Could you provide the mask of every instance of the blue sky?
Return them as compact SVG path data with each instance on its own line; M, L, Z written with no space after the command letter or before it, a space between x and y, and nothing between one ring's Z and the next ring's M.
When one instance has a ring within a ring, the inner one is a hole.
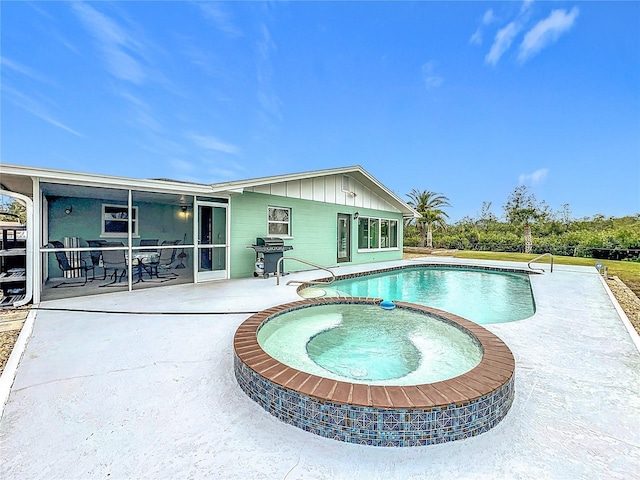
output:
M521 183L557 212L567 203L574 219L597 214L616 216L640 213L640 2L481 2L13 2L1 2L1 162L143 178L168 178L209 183L360 164L404 200L411 189L439 191L451 199L450 220L479 215L483 202L492 202L491 212L501 217L508 195Z

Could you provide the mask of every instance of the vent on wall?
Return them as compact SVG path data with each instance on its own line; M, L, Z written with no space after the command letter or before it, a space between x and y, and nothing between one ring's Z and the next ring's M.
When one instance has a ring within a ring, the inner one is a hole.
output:
M342 191L348 194L350 196L355 198L356 194L351 188L350 181L350 177L343 174L342 179Z
M351 191L350 184L350 177L343 175L342 178L342 191L345 192L349 192Z

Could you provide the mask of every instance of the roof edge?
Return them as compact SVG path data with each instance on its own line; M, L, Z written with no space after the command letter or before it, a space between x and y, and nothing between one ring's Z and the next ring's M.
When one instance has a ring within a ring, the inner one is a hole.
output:
M141 179L111 175L76 172L38 167L24 166L0 163L0 173L33 177L37 177L44 181L52 181L98 185L103 186L116 186L121 188L146 189L180 192L188 191L205 195L220 194L237 194L242 193L244 189L260 185L271 184L334 175L360 175L382 192L388 199L389 203L398 208L403 215L415 217L419 215L413 208L395 194L359 165L303 172L210 184L202 184L165 179Z
M177 191L191 190L199 193L212 194L212 187L208 184L199 184L174 180L158 179L143 179L119 176L77 172L37 167L23 166L0 163L0 173L4 174L21 175L32 177L37 177L44 181L52 180L93 184L124 187L147 188L160 188L166 190Z

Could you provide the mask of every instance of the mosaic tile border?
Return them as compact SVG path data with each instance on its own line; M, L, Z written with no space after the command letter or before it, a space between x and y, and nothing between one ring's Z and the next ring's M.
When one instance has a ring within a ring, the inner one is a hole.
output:
M397 447L431 445L467 438L486 432L502 420L512 405L514 394L515 360L510 350L499 338L479 325L452 314L421 305L397 302L397 308L405 308L435 316L466 331L476 338L483 350L483 357L479 365L463 375L437 383L411 386L383 386L356 384L326 379L291 368L272 358L261 349L257 341L257 331L265 321L284 312L317 305L341 303L356 304L377 304L381 300L354 297L309 299L274 307L254 315L239 326L234 337L234 369L237 382L244 392L272 415L287 423L317 435L346 442L376 446L393 446Z

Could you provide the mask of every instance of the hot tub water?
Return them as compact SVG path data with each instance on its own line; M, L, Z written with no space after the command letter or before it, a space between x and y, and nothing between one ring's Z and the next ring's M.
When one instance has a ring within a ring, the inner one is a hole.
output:
M474 368L481 361L482 351L474 337L457 327L437 318L405 309L386 310L376 305L331 304L290 311L272 318L261 327L258 333L258 344L272 357L294 368L323 377L356 383L373 383L383 385L405 385L435 382L460 375Z

